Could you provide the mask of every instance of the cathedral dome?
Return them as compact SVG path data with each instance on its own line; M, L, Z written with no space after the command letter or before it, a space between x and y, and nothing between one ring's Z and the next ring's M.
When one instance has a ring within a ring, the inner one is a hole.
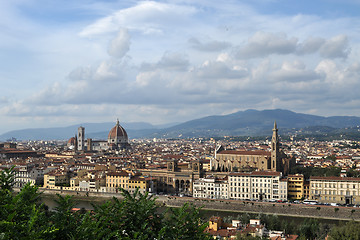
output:
M120 125L118 119L116 123L116 124L110 131L108 135L108 140L109 144L114 143L114 144L123 143L127 143L128 141L128 137L127 133L124 128Z
M75 137L73 137L69 139L67 143L68 146L75 145L76 144L76 140Z

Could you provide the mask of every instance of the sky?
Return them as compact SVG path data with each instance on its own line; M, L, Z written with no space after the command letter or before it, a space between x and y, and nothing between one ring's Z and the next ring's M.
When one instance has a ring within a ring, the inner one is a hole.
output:
M288 109L296 112L327 116L349 115L360 117L360 0L245 0L241 1L229 0L172 0L164 1L100 0L1 0L0 8L0 134L15 129L68 126L74 124L118 121L123 122L146 122L157 124L186 121L210 115L221 115L249 109Z

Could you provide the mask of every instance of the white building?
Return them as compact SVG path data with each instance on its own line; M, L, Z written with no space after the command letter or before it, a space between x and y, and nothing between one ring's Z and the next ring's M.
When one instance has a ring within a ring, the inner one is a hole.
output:
M197 179L193 183L193 197L201 198L220 199L228 199L228 183L226 178L224 179L216 179L216 178L212 176L207 176L209 177Z
M19 165L21 166L17 166L14 170L15 176L15 187L19 187L20 188L24 186L25 184L29 183L32 185L42 185L44 180L44 172L47 173L46 169L35 167L31 165Z
M229 191L229 199L242 200L265 200L269 201L274 200L279 200L283 201L287 200L287 182L281 179L282 175L281 172L265 172L257 171L259 172L245 173L232 173L228 175Z

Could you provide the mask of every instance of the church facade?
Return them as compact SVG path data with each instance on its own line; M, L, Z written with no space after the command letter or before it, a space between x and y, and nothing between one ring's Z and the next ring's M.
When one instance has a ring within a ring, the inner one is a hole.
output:
M267 171L281 172L285 174L288 172L290 167L295 164L295 160L286 156L280 149L280 145L279 141L278 130L276 122L275 121L274 125L271 143L271 151L249 151L229 150L225 150L222 148L217 149L215 156L211 163L211 170L219 172L238 172L250 170Z

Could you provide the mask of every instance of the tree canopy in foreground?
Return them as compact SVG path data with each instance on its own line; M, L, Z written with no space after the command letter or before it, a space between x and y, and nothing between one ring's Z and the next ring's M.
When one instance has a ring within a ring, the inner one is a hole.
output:
M170 208L164 212L160 212L153 196L135 191L134 195L122 189L123 199L114 198L101 205L94 205L94 211L81 211L73 212L74 202L71 196L64 196L58 195L57 200L57 208L52 212L47 210L46 206L39 201L41 195L36 186L25 185L17 195L12 190L12 186L14 181L13 172L13 168L0 172L0 239L114 239L141 239L145 240L152 239L162 240L171 239L197 239L201 240L210 238L204 231L207 225L200 220L199 209L190 204L185 204L180 208Z

